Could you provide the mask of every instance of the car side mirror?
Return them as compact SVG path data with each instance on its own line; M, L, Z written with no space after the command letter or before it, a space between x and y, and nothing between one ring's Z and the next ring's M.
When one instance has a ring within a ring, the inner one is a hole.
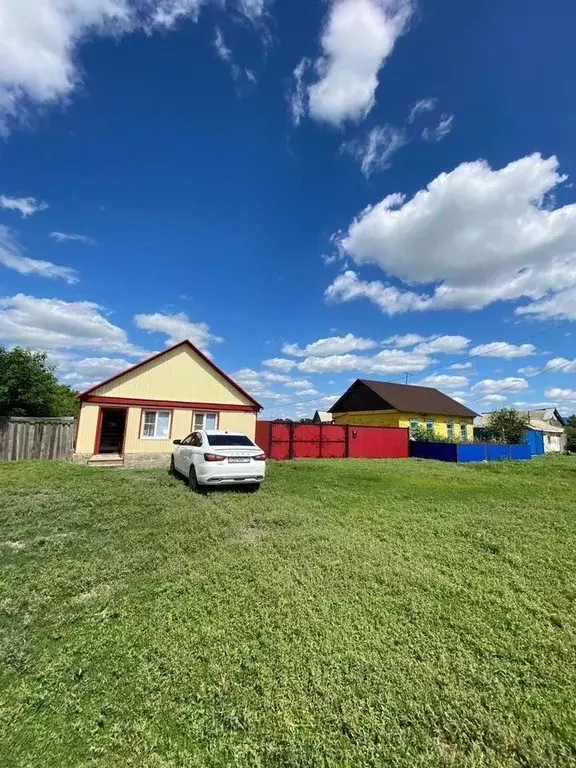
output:
M174 441L173 439L173 444L178 445L179 445L183 442L182 441L181 439L175 439Z

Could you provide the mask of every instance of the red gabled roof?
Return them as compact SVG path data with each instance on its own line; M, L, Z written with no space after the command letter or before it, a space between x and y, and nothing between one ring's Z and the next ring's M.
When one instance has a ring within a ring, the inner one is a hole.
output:
M228 375L222 370L199 349L188 340L184 340L134 365L95 385L83 392L78 396L81 401L88 395L102 386L111 382L135 370L183 345L187 346L240 393L261 410L264 407L259 403Z

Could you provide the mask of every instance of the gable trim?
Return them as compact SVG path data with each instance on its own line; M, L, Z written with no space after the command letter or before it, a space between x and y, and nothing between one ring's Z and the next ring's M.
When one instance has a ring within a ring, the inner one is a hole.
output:
M262 410L263 406L261 405L238 384L212 361L204 353L188 340L184 340L126 369L91 387L78 395L78 398L82 401L88 401L87 396L99 388L118 379L123 376L134 371L143 366L182 346L186 346L196 354L218 374L223 378L241 394L249 400L255 406L257 410ZM239 406L240 409L248 408L254 410L248 406ZM219 406L220 410L224 407Z
M257 413L259 407L250 405L237 405L208 403L185 401L168 401L149 399L126 398L91 395L82 395L82 402L89 403L112 406L139 407L154 409L189 409L205 411L231 411L240 412Z

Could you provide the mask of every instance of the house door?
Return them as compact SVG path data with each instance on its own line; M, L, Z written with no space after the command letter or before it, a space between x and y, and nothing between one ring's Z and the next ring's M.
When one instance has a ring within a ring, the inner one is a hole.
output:
M121 453L123 448L127 411L124 409L113 409L103 408L101 414L100 431L98 443L98 453Z

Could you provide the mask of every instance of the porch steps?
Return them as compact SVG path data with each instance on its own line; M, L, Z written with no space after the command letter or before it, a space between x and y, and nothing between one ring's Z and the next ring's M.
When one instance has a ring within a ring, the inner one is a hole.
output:
M124 466L124 457L118 454L94 454L88 461L88 466L97 467L114 467L119 468Z

